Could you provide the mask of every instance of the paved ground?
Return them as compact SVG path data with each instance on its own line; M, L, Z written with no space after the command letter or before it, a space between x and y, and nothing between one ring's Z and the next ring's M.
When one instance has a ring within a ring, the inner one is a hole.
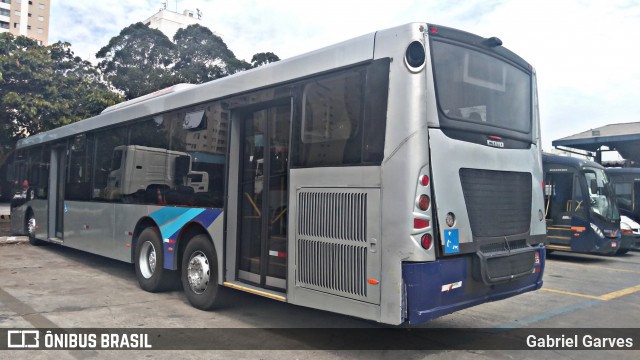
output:
M241 328L264 329L272 328L379 327L376 323L301 307L229 290L226 304L219 311L203 312L190 307L180 290L154 294L146 293L138 287L132 265L53 245L38 247L23 243L0 245L0 330L15 328L107 328L130 327L157 328ZM569 254L556 252L548 260L543 290L500 301L482 305L437 319L422 326L429 328L487 328L491 329L520 328L528 329L543 328L638 328L640 323L640 253L633 252L621 257L607 257ZM638 358L639 351L349 351L326 351L322 350L274 351L237 350L233 351L155 351L148 353L136 351L12 351L0 357L33 359L56 358L66 359L140 357L167 358L222 358L253 359L370 358L451 359L458 358L487 359L491 358L546 359L565 357L573 359ZM0 232L0 238L6 237L6 233Z

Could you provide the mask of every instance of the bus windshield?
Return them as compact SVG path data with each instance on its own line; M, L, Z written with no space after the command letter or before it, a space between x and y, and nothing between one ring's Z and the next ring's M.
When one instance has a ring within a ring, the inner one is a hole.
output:
M598 215L608 220L619 220L619 215L617 207L615 203L612 188L608 178L604 170L595 168L588 168L584 173L588 188L588 194L589 192L591 214Z
M450 120L482 124L517 131L523 133L529 133L531 129L531 76L524 71L498 58L468 48L439 41L432 41L433 65L438 101L442 113Z

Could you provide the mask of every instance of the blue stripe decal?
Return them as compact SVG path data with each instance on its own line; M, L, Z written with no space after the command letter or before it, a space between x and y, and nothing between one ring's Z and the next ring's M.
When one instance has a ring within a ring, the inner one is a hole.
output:
M222 210L215 209L189 208L165 207L150 214L150 217L153 218L160 227L161 234L163 243L164 255L163 267L167 269L174 269L175 262L175 250L169 251L168 248L175 248L175 243L171 244L168 240L176 240L182 228L189 222L196 222L207 228L209 227L222 212Z
M162 226L176 218L185 213L190 208L168 207L164 207L150 214L150 217L159 225L157 226Z
M198 208L189 209L181 215L172 221L166 224L161 226L161 232L164 239L171 238L172 235L177 234L184 225L191 221L197 216L204 211L204 209Z

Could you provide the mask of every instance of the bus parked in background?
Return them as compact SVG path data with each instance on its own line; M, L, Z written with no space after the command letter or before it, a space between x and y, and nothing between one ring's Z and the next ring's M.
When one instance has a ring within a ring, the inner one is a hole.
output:
M628 244L623 244L620 232L620 216L615 202L614 193L604 167L592 161L564 156L543 154L543 162L545 178L545 210L546 208L548 250L556 250L614 255L622 248L628 248Z
M633 248L640 251L640 168L607 168L606 171L615 190L616 202L620 211L621 217L621 230L624 236L628 236L633 237Z
M21 140L16 148L33 196L13 208L12 229L28 234L32 243L51 242L133 263L140 286L147 291L159 291L180 280L188 301L200 310L216 307L223 286L287 302L391 324L422 322L462 309L541 288L545 257L545 228L536 77L531 65L504 47L498 37L485 38L441 26L416 23L372 33L329 47L200 85L180 85L109 108L95 117ZM126 160L133 152L154 152L155 165Z

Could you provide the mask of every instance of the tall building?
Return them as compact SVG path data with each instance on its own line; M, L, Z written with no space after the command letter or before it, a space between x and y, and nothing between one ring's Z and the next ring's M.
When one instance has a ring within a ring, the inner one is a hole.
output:
M48 45L49 22L50 6L50 0L35 0L31 1L23 0L0 0L0 32L9 32L16 36L22 35L34 39L41 45Z
M201 24L199 12L194 12L190 10L185 10L182 14L165 9L160 10L149 18L144 21L143 23L151 28L161 30L169 39L173 40L173 37L178 30L193 24Z

